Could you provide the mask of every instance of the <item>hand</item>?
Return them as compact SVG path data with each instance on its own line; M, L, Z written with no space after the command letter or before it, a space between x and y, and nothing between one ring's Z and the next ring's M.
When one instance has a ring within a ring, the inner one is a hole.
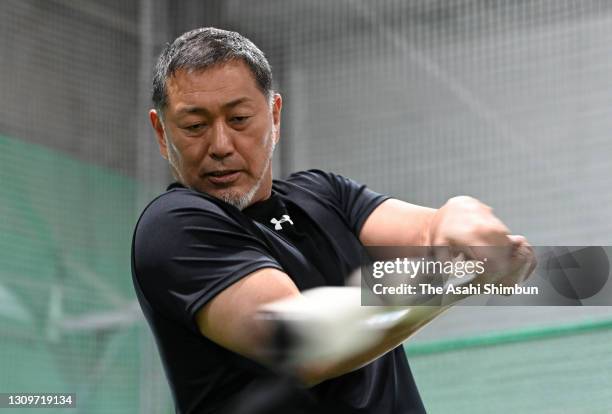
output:
M469 260L486 260L484 279L489 282L497 282L509 285L523 281L534 270L536 263L532 248L523 236L510 235L510 230L492 213L492 208L474 198L466 196L458 196L450 199L433 215L429 224L426 236L428 245L435 247L434 254L438 260L450 260L460 255ZM434 246L448 246L448 248L438 247Z
M532 246L530 245L525 237L520 235L508 235L512 243L512 251L510 259L510 270L497 281L506 286L512 286L526 280L532 273L536 267L537 263Z
M428 227L429 246L508 246L512 241L508 238L509 230L492 212L492 208L474 198L467 196L458 196L450 199L439 209L435 212Z

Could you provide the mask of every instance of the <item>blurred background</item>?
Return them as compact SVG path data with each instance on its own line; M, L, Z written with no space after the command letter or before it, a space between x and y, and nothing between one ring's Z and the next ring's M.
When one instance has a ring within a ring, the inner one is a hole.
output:
M612 137L612 2L601 0L383 0L376 2L353 0L215 0L104 0L3 0L0 9L0 392L77 392L77 413L173 413L170 394L152 338L135 300L130 273L131 234L141 209L171 181L147 121L152 65L164 44L186 30L210 25L239 31L254 41L267 55L274 69L275 86L284 96L282 139L275 156L275 175L281 178L298 169L319 168L345 174L377 190L414 203L437 207L452 195L469 194L488 202L515 233L525 234L534 245L612 245ZM426 407L430 413L612 413L612 307L464 308L451 309L405 344Z

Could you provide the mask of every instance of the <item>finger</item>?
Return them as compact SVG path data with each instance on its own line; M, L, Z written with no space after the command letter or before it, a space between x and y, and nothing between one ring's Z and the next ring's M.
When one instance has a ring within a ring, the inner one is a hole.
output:
M516 246L525 245L526 245L530 246L527 240L524 236L520 235L508 235L507 237L510 239L512 244Z
M527 277L534 271L537 265L537 260L535 256L535 251L531 245L524 236L520 235L510 235L508 236L512 241L512 242L515 247L515 251L514 255L519 257L529 264L528 268L526 269Z

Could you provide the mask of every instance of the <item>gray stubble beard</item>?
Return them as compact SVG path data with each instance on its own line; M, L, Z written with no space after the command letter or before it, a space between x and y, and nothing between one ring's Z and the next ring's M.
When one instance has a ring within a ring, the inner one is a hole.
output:
M273 137L271 137L272 141L267 156L266 164L261 175L253 186L246 193L241 195L232 191L222 193L217 197L228 204L232 205L241 211L250 205L256 193L261 186L266 172L270 166L276 143Z

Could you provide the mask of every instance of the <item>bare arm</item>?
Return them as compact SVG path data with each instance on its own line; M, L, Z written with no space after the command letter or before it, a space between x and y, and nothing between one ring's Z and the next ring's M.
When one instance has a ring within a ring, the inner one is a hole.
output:
M498 218L494 216L490 207L470 197L456 197L451 199L440 210L419 206L394 199L387 200L374 210L365 222L359 235L362 243L367 246L444 246L451 245L459 248L466 247L466 258L477 258L479 252L470 246L506 246L513 256L513 260L503 259L504 263L512 262L512 266L504 281L512 283L525 277L525 265L529 275L535 267L535 262L531 248L524 237L509 234L509 230ZM399 345L419 329L448 308L448 306L417 306L412 308L399 323L390 328L375 345L346 359L318 366L309 367L309 377L314 382L320 378L330 378L356 369L370 362Z
M493 215L489 207L469 197L459 197L451 200L438 210L417 206L397 200L388 200L380 205L367 219L360 234L363 245L408 245L416 246L436 244L452 244L458 246L506 245L527 246L525 239L509 235L508 229ZM257 317L263 306L279 300L289 298L299 299L301 294L288 275L276 269L267 268L255 272L224 290L198 312L196 319L201 332L212 340L233 351L263 363L270 363L261 351L270 344L273 324ZM390 327L373 343L356 353L321 363L310 363L295 367L297 375L305 384L312 385L357 369L365 365L401 344L405 339L447 308L422 306L412 308L399 322ZM334 303L334 293L330 290L329 302ZM328 317L334 319L337 315L330 312ZM529 254L520 260L529 260ZM359 308L358 304L352 304L353 308Z
M450 198L439 210L415 205L400 200L390 199L384 202L374 210L363 225L359 237L364 246L452 246L465 253L467 258L478 259L478 253L472 246L495 246L516 249L529 250L530 246L523 236L511 235L509 230L493 213L492 208L471 197L464 196Z
M220 345L230 350L250 358L264 362L259 351L268 341L270 333L270 327L256 317L259 309L262 305L282 299L299 296L300 292L289 276L279 270L271 268L265 268L254 272L225 289L201 309L196 315L196 321L201 333Z
M266 347L271 345L275 325L273 320L266 320L258 317L260 311L268 304L281 300L294 299L292 308L303 316L308 314L311 309L323 310L326 325L336 326L339 335L347 323L360 323L367 314L359 311L360 293L356 292L355 303L345 303L338 305L338 288L331 288L320 296L316 302L298 300L301 296L297 288L286 274L276 269L266 268L255 272L232 285L218 295L197 313L196 320L202 334L228 349L264 364L273 363L266 359ZM293 366L296 375L304 384L314 385L328 379L333 378L362 367L401 344L406 338L444 310L439 307L420 307L412 309L396 323L381 333L372 331L371 335L379 335L374 342L370 342L365 349L361 349L356 353L347 353L335 360ZM381 307L379 312L388 312L394 309ZM333 307L336 312L326 312L325 307ZM319 321L313 318L311 322L315 327ZM325 343L326 338L321 336L320 340ZM350 338L359 342L360 338ZM351 315L348 321L345 315ZM367 315L372 315L371 310Z
M312 363L304 367L298 367L298 375L304 383L310 386L315 385L323 381L348 373L364 366L392 350L403 343L406 339L448 308L447 307L433 306L417 306L406 310L406 314L397 323L385 330L377 340L366 348L356 353L350 354L336 360L322 363ZM355 341L362 341L364 337L378 334L378 332L365 332L357 337L351 338ZM380 307L380 313L394 312L397 308L389 307Z
M430 244L428 228L437 210L430 208L416 205L395 199L389 199L378 206L369 216L362 227L359 237L361 242L366 246L425 246Z
M265 363L269 363L261 351L271 342L272 326L257 317L262 306L283 299L300 297L300 292L288 275L276 269L264 268L251 274L225 289L197 313L196 321L202 334L224 347L249 358ZM388 200L376 209L370 216L364 225L365 232L369 244L397 244L422 243L421 234L425 230L424 224L435 210L412 205L396 200ZM297 367L299 377L307 384L314 384L359 368L399 345L408 336L424 323L413 323L399 324L387 332L380 341L359 354L342 360L329 363ZM393 230L394 223L386 218L390 216L405 217L407 215L419 225L411 227L415 231L402 233ZM404 236L391 239L380 239L385 235L396 235Z

